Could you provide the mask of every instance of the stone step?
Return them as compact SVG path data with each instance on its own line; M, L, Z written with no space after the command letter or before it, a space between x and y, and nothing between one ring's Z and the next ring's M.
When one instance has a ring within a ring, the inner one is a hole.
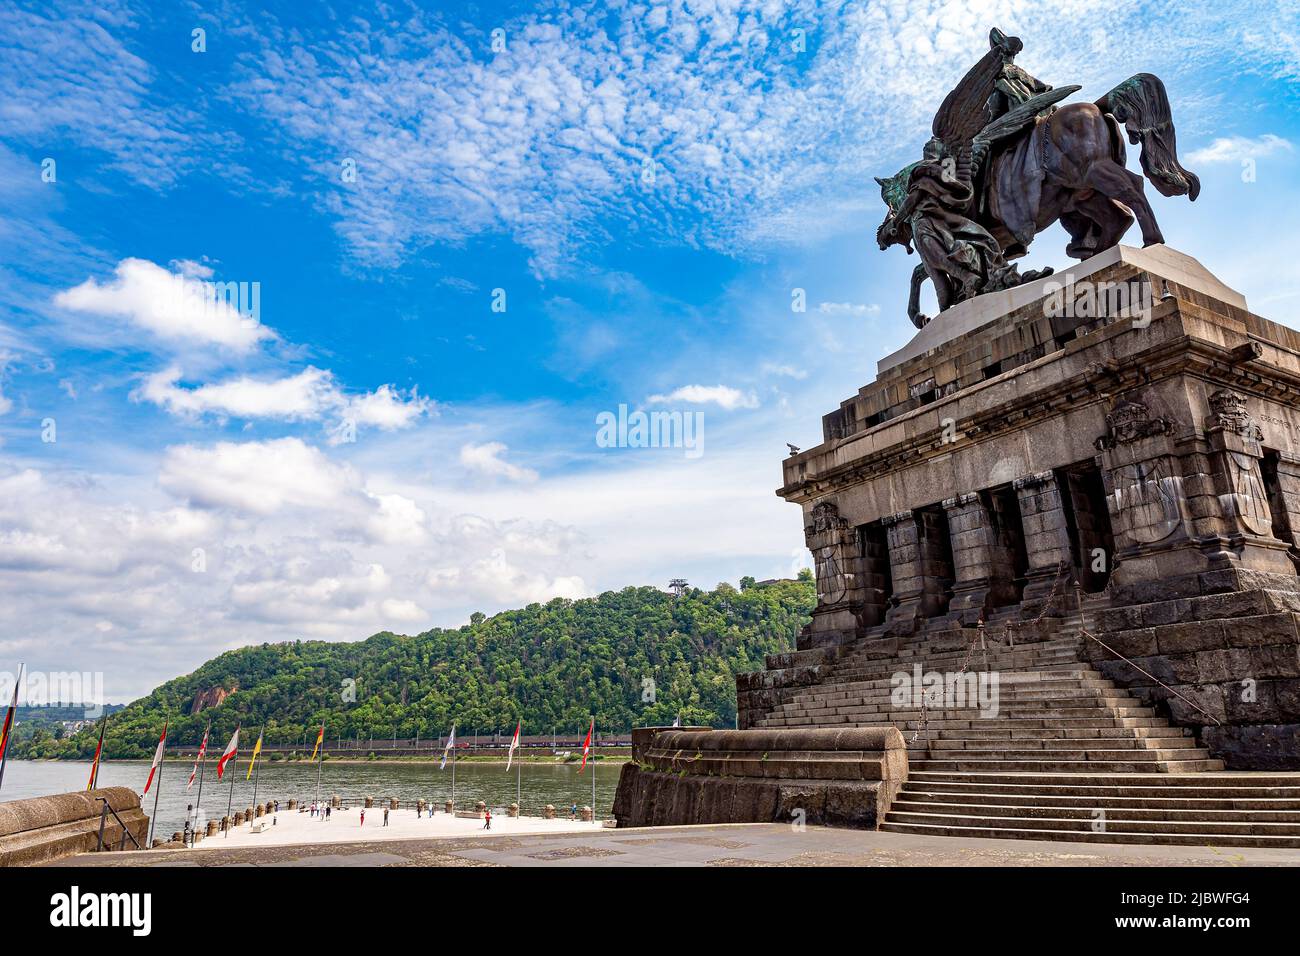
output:
M1079 806L973 803L944 803L936 801L918 801L904 795L893 802L888 817L903 822L919 822L907 816L932 815L974 817L1011 817L1029 819L1057 819L1096 821L1147 821L1206 824L1218 821L1237 827L1259 824L1288 825L1300 835L1300 809L1243 810L1230 807L1220 808L1202 806L1176 808L1162 805L1137 807L1114 800L1110 805ZM1219 832L1232 832L1226 827Z
M1194 733L1191 728L1162 726L1140 727L1079 727L1069 725L1061 727L1023 727L1014 729L1001 726L930 730L928 734L930 739L997 740L1101 739L1124 738L1156 739L1171 738L1194 738ZM1000 720L984 722L1001 724Z
M998 677L996 684L999 695L1021 697L1039 695L1059 690L1063 693L1091 690L1117 690L1114 682L1094 673L1079 673L1057 679L1044 679L1037 673L1012 672L1008 672ZM790 701L891 698L897 688L892 678L878 681L835 684L799 692ZM943 682L949 693L968 685L968 677ZM970 672L978 680L983 672Z
M1208 752L1203 750L1186 750L1176 759L1156 751L1111 751L1119 756L1106 760L1095 752L1086 757L1072 758L1066 755L1022 754L1011 756L1003 754L985 759L971 755L948 758L909 758L909 765L919 771L929 770L967 772L1015 772L1038 773L1065 772L1084 773L1109 772L1114 773L1145 772L1186 773L1224 769L1222 761L1208 757Z
M1040 751L1055 754L1065 752L1091 754L1094 746L1111 750L1146 750L1162 753L1175 750L1195 749L1199 746L1194 737L1177 736L1156 738L1053 738L1033 739L1019 738L1015 740L943 738L929 741L928 746L935 757L945 757L952 751L980 754L990 753L1007 754L1012 752L1008 748L1014 746L1016 752ZM918 748L923 749L928 745L924 737L918 737L915 743Z
M1078 717L1147 717L1154 716L1153 708L1125 703L1120 699L1096 698L1085 703L1076 701L1077 706L1063 706L1057 701L1042 702L1038 701L1018 703L999 707L996 716L987 716L978 707L929 709L925 716L929 720L953 718L989 721L1032 717L1066 719ZM884 704L834 708L789 708L778 713L774 711L768 718L805 718L811 720L825 718L828 723L842 722L846 719L879 724L890 724L913 719L920 720L924 717L920 709L897 709Z
M997 706L998 710L1010 707L1064 702L1073 705L1102 701L1109 703L1136 705L1137 701L1127 693L1107 688L1062 688L1049 691L1001 692L987 696L987 707ZM801 712L806 713L829 712L841 712L846 708L872 708L880 710L921 709L921 701L909 694L904 705L896 704L888 693L873 693L827 698L819 696L798 697L784 702L774 709L773 713ZM951 706L960 708L985 706L984 702L969 694L964 701L959 696L950 704L936 704L926 700L929 710L934 711Z
M1085 816L1016 816L897 812L891 810L886 817L886 822L903 824L972 827L1012 827L1019 829L1121 833L1139 832L1157 834L1203 834L1253 836L1293 837L1300 843L1300 824L1285 822L1262 822L1255 820L1120 819L1109 814L1099 820Z
M960 672L964 667L968 670L985 670L985 663L982 657L967 659L963 658L951 659L927 659L912 661L883 661L872 665L838 662L825 680L830 683L887 678L900 671L910 673L916 664L920 664L925 672L936 671L943 673ZM1087 661L1081 660L1078 655L1071 654L1050 658L1025 658L1007 659L989 658L988 669L994 671L1036 670L1049 672L1089 666Z
M1194 811L1276 811L1300 813L1300 789L1294 797L1188 797L1081 794L1049 794L1008 792L988 793L957 791L948 788L931 790L914 790L906 785L892 805L899 810L921 805L962 806L966 807L987 806L1050 809L1128 808L1149 810ZM1164 788L1145 788L1159 794L1167 792ZM1144 788L1095 788L1139 790Z
M970 787L1066 787L1077 788L1119 785L1126 788L1155 787L1165 790L1175 789L1184 796L1187 789L1223 788L1237 790L1252 790L1262 788L1300 789L1300 773L1283 773L1235 772L1174 774L1162 773L1112 777L1102 773L1048 773L1042 774L989 772L981 773L918 770L909 774L907 785L932 787L936 784Z
M996 825L913 824L886 822L880 826L881 831L925 835L973 837L1004 839L1024 839L1095 843L1110 843L1213 846L1300 847L1300 836L1266 836L1231 834L1191 834L1144 832L1118 832L1109 829L1100 833L1090 830L1018 828L1013 821L1008 820Z

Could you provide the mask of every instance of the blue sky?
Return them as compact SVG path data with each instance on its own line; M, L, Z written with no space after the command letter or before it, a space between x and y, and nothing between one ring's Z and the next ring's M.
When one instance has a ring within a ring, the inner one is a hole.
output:
M876 360L911 337L903 306L913 259L872 242L883 211L872 181L917 157L935 106L999 27L1024 39L1020 63L1050 84L1081 83L1089 100L1140 69L1158 73L1169 86L1183 159L1206 184L1197 204L1150 195L1169 243L1198 258L1268 318L1296 323L1300 19L1293 4L1263 3L1250 15L1212 3L1063 2L346 4L0 3L0 651L40 671L103 670L109 699L129 698L233 645L304 637L356 639L383 628L409 633L524 603L686 577L696 584L788 574L804 563L799 511L774 497L786 440L808 448L820 439L820 416L872 378ZM597 446L596 415L622 406L703 414L704 452ZM258 283L257 321L175 294L210 281ZM1066 264L1060 230L1041 235L1027 260L1033 266Z

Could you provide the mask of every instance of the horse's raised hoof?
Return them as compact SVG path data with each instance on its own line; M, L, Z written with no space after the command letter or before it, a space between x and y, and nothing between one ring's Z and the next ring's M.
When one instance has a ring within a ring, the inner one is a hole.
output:
M930 321L931 318L919 312L909 316L914 326L919 330L924 328Z

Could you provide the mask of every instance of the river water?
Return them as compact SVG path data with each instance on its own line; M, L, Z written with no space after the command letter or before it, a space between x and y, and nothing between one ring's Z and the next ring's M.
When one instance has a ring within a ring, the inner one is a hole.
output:
M455 774L455 802L463 808L481 800L496 809L515 801L518 778L523 813L537 816L548 802L567 815L572 805L592 805L592 770L596 776L596 806L601 816L610 816L621 764L594 761L579 776L576 763L526 763L507 770L504 764L458 762ZM379 801L394 797L406 803L422 797L441 808L453 789L451 765L440 771L437 763L326 762L321 764L320 793L323 798L336 793L354 804L369 795ZM9 760L6 765L0 799L6 801L85 789L89 771L89 762ZM163 765L159 796L155 837L166 839L183 828L188 805L197 803L199 787L197 777L193 789L185 790L192 764L168 761ZM282 808L289 797L310 802L317 792L316 764L259 762L257 803L279 798ZM253 781L245 781L246 763L242 762L233 774L228 766L223 781L216 780L215 759L208 759L203 787L202 807L208 819L224 816L234 780L233 809L241 810L254 803ZM147 761L106 761L100 765L99 786L127 786L140 793L150 770ZM153 816L154 788L143 800L144 811Z

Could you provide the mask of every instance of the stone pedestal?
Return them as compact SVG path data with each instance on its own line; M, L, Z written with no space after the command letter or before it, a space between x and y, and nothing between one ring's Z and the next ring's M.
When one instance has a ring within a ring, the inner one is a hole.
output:
M886 658L956 625L1036 621L1014 632L1029 641L1075 638L1076 604L1084 603L1084 623L1159 680L1154 682L1084 641L1116 684L1146 693L1157 714L1188 725L1235 767L1277 768L1300 755L1300 694L1292 685L1300 643L1300 576L1300 333L1249 312L1245 299L1192 259L1162 245L1135 250L1121 245L1057 275L959 305L932 320L905 348L881 361L878 375L823 418L823 443L784 459L781 497L803 508L806 538L817 568L818 604L796 649L767 657L765 671L737 676L739 726L761 727L766 717L814 685L836 677L838 662ZM1059 308L1063 288L1095 292L1094 307L1077 314ZM1106 288L1147 290L1146 298L1111 303ZM1189 709L1168 687L1205 704ZM1255 699L1242 699L1243 682L1253 682Z

